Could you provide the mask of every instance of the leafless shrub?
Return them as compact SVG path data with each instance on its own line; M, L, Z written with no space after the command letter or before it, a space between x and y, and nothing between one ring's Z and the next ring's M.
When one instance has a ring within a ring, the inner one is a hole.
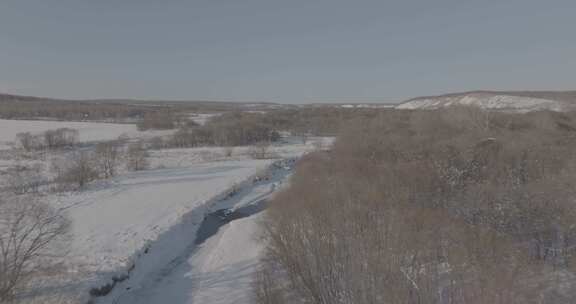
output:
M117 168L119 164L121 156L119 147L118 143L114 141L108 142L103 142L96 145L95 152L95 161L103 178L109 178L115 176L117 172Z
M53 245L64 237L69 227L69 223L63 216L53 209L31 197L21 197L19 198L4 199L0 201L0 302L8 301L12 298L25 281L29 279L51 264L51 257L58 253Z
M273 266L263 262L263 265L258 269L254 275L254 280L252 286L253 297L254 303L261 304L280 304L287 303L287 296L282 286L278 285L277 277L280 275L274 272Z
M13 166L8 170L7 183L8 190L17 195L25 194L30 193L37 193L42 182L42 178L39 166L34 166L30 167L24 166Z
M26 151L31 151L39 149L40 148L42 144L37 136L32 135L30 132L24 132L22 133L18 133L16 136L16 141L17 145Z
M138 171L147 169L149 165L147 158L148 154L142 143L138 142L139 143L133 143L128 146L126 164L128 170L133 171Z
M183 127L176 131L169 142L171 146L180 148L184 147L188 147L207 146L214 145L214 136L211 129L200 127L189 128L187 127Z
M56 181L61 185L62 189L66 189L69 186L74 185L76 189L84 188L88 183L95 180L99 177L99 173L96 168L97 168L96 161L93 153L86 151L81 151L75 152L65 161L61 160L52 160L52 168L56 175Z
M51 150L71 147L77 144L79 135L78 130L67 128L60 128L53 130L47 130L40 134L36 135L32 134L29 132L18 133L16 136L16 143L18 147L28 152L36 150L47 149Z
M78 142L78 138L79 134L78 130L67 128L61 128L54 130L48 130L43 133L44 138L44 142L45 146L49 149L57 149L61 148L74 146Z
M157 129L161 130L166 129L173 129L176 127L177 123L175 115L172 111L166 110L162 110L158 111L145 113L143 117L137 124L138 129L141 130Z

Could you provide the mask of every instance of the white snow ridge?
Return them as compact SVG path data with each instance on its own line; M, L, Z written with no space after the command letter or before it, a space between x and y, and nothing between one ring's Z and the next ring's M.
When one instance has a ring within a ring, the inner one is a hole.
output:
M429 97L422 97L409 100L397 106L396 109L437 109L450 106L461 105L465 105L476 106L483 109L492 110L500 110L518 112L527 112L543 110L547 110L559 112L570 110L573 106L565 101L537 97L521 96L517 96L509 93L487 92L471 92L467 93L453 94Z

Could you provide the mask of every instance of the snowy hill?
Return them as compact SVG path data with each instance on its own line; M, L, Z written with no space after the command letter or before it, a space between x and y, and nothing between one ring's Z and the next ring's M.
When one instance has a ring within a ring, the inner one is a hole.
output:
M568 98L569 94L559 94L559 92L504 92L477 91L470 92L433 96L415 98L407 101L397 106L396 109L436 109L449 106L460 105L468 105L477 106L484 109L513 111L522 112L527 112L540 110L565 111L573 109L575 104L571 102L573 98Z

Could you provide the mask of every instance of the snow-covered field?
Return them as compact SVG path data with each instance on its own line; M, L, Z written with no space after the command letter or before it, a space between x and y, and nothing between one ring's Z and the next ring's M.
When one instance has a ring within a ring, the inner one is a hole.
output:
M116 178L107 185L75 195L54 198L53 205L67 212L73 223L72 229L73 237L71 258L85 270L106 271L113 271L125 266L127 260L133 253L180 221L193 209L203 207L205 203L233 185L241 182L267 166L270 161L246 160L200 164L187 168L161 169L138 172Z
M157 277L156 271L165 268L194 242L196 232L205 215L217 209L241 204L258 193L249 191L239 197L239 201L223 199L231 188L241 188L252 186L252 177L265 170L274 160L250 160L246 159L203 163L185 167L149 170L123 175L108 181L93 184L90 188L82 192L63 195L50 195L46 198L50 204L66 213L73 223L65 262L67 273L56 278L48 278L36 294L34 303L54 303L54 296L59 292L57 302L87 302L90 288L103 286L111 282L113 277L122 277L131 271L130 282L137 282L131 287L136 288L149 277Z
M333 138L310 138L306 144L296 137L268 147L271 159L257 160L250 158L250 147L236 147L229 156L227 149L217 147L153 150L149 151L150 169L136 172L119 171L120 175L108 180L95 181L79 192L43 192L42 200L64 213L72 223L61 271L31 282L34 291L24 297L32 303L84 303L90 299L90 289L101 287L121 278L126 281L118 282L110 295L93 299L100 303L248 303L252 273L256 267L262 247L255 238L257 234L256 215L230 222L199 246L195 246L196 233L207 214L222 208L234 210L269 197L290 172L285 167L272 165L280 159L296 159L306 152L331 146ZM134 125L124 124L44 121L0 120L0 167L7 168L16 164L37 165L48 171L51 158L58 156L57 152L51 152L34 159L24 159L8 150L17 133L24 132L39 134L44 131L61 128L78 129L81 142L94 142L114 139L121 135L131 138L150 138L163 132L139 132ZM255 176L267 175L274 171L273 178L255 181ZM231 189L235 189L235 196L229 196Z
M248 299L250 290L249 285L261 247L252 236L256 231L255 216L231 222L199 247L194 245L197 230L206 214L222 208L238 208L269 196L287 175L282 173L274 179L254 183L254 177L269 173L271 169L284 170L271 164L282 158L299 158L303 153L331 145L332 138L314 138L305 144L292 140L270 147L270 152L276 159L255 160L250 158L247 147L236 147L231 157L224 156L222 148L173 149L152 151L150 157L151 169L142 171L122 174L112 179L94 182L81 192L50 193L43 198L71 219L72 226L65 264L66 273L42 282L34 297L35 303L55 303L53 296L58 295L57 303L87 302L91 288L104 286L114 280L129 274L129 279L117 285L109 296L96 298L97 303L149 303L160 303L164 297L154 297L146 292L155 289L158 295L176 291L173 303L210 303L210 299L221 297L221 291L237 295L229 299ZM231 198L227 196L232 188L240 191ZM220 303L243 303L233 300L219 299Z
M79 132L79 140L85 142L108 140L116 139L121 135L125 135L129 137L149 137L162 134L166 134L167 131L148 131L144 132L138 131L134 124L119 124L91 122L74 122L52 121L28 120L10 120L0 119L0 149L5 149L9 147L9 144L15 140L16 134L23 132L29 132L33 134L39 134L47 130L52 130L60 128L66 128L77 129Z

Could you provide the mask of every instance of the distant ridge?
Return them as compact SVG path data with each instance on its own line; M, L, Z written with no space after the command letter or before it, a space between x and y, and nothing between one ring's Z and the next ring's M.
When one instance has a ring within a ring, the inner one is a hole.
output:
M470 105L479 107L485 109L525 112L542 110L561 111L567 111L576 109L576 91L470 91L466 92L445 94L436 96L426 96L414 98L407 101L396 106L397 109L436 109L449 106L462 105Z
M393 107L398 103L384 102L357 102L353 101L341 102L319 102L297 103L280 103L264 101L241 101L209 100L178 100L146 99L116 98L72 99L54 98L0 93L0 103L5 102L42 102L65 103L71 103L69 102L88 104L117 104L130 105L153 106L187 106L208 107L213 106L231 108L236 108L244 110L290 109L299 108L333 107L348 108L388 108Z
M275 103L259 101L216 101L202 100L171 100L149 99L114 98L88 99L73 99L55 98L21 95L0 93L0 102L5 101L17 101L28 102L26 101L35 102L41 101L52 102L70 102L93 103L105 103L138 104L152 104L156 103L171 104L179 104L183 103L198 104L216 103L223 104L251 104L272 105Z
M189 110L199 112L205 111L212 112L235 110L244 111L264 111L276 109L291 108L291 105L285 105L269 102L256 101L252 102L248 101L218 101L196 100L155 100L118 98L100 99L65 99L41 97L0 93L0 106L5 105L13 105L20 103L29 105L46 106L46 104L63 105L83 105L87 106L94 105L108 105L127 106L150 107L180 107Z
M0 93L0 101L58 101L57 99L41 97L27 96L22 95L4 94Z

